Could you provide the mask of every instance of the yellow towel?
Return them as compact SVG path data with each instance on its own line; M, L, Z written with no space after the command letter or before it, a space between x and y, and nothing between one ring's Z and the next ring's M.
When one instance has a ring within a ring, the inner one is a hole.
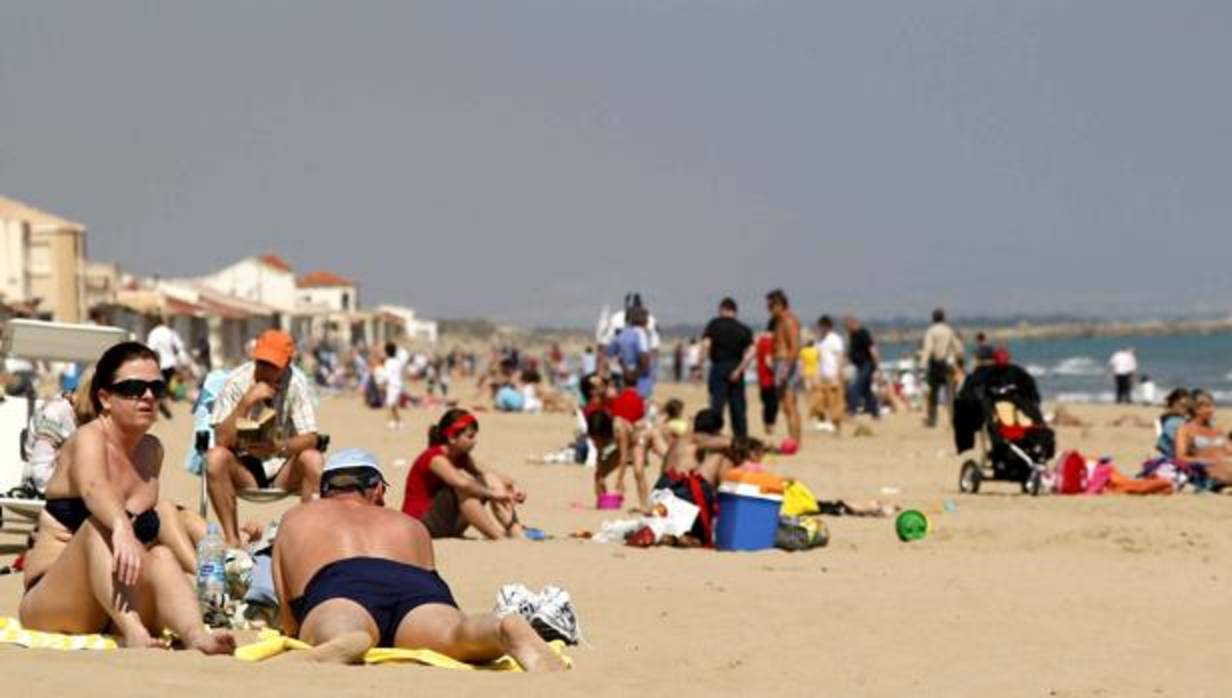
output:
M7 617L0 617L0 644L13 644L28 648L60 650L107 650L119 648L116 640L110 636L94 634L73 635L23 629L18 619Z
M459 661L431 650L424 649L378 648L369 649L364 658L365 664L379 664L391 662L411 662L429 666L460 670L521 671L515 660L507 655L487 664L475 665ZM255 662L264 660L292 650L310 649L310 645L299 640L287 637L273 630L262 631L259 641L236 648L235 656L244 661ZM572 660L564 654L564 644L558 640L549 644L568 666L572 666Z

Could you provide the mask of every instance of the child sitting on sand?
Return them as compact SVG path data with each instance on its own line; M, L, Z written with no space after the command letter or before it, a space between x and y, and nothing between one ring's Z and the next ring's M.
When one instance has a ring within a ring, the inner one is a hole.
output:
M746 440L734 442L729 450L729 458L736 468L750 472L767 472L763 461L767 452L766 445L760 439L750 438Z

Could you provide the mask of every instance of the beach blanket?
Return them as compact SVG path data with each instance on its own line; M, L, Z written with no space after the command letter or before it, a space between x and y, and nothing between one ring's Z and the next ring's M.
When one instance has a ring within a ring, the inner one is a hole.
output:
M114 638L106 635L94 634L73 635L29 630L24 629L16 618L0 617L0 644L10 644L33 649L74 650L109 650L118 648L118 644Z
M512 657L504 656L490 663L478 665L462 662L431 650L423 649L386 648L378 647L369 650L364 657L364 664L380 664L394 662L409 662L424 665L457 670L522 671ZM265 660L288 651L310 649L310 645L299 640L287 637L274 630L262 631L259 641L236 648L235 655L240 660L254 662ZM564 652L564 644L558 640L548 643L569 667L573 662Z

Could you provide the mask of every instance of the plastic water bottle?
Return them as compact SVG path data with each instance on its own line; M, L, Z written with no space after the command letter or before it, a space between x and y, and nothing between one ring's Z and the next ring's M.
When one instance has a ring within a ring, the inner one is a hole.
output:
M225 576L225 545L218 523L209 523L206 536L199 542L196 552L198 564L196 577L197 591L203 617L208 625L214 626L225 618L226 585Z

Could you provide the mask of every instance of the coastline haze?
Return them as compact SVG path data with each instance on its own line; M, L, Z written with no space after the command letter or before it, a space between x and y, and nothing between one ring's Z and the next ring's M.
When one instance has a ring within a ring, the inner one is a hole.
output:
M89 256L139 274L200 275L246 255L275 250L302 272L324 267L360 281L364 303L403 302L432 317L484 316L524 324L590 326L600 307L640 290L662 323L702 323L722 295L733 294L751 317L762 317L764 291L782 285L805 317L850 311L877 317L920 315L941 304L957 315L1055 313L1136 317L1229 312L1232 204L1226 193L1232 150L1232 97L1217 88L1232 57L1232 6L1216 3L892 3L872 5L653 2L626 4L488 3L397 4L264 3L245 6L54 3L0 7L0 192L89 226Z

